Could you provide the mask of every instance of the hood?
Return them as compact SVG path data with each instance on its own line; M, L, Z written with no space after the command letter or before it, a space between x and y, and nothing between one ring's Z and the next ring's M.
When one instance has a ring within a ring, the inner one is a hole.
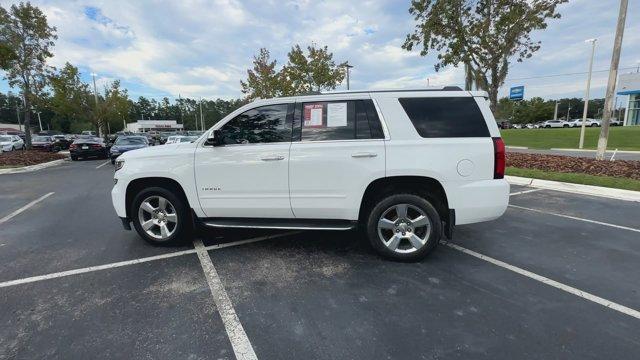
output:
M119 157L125 159L143 158L164 156L175 155L182 152L191 152L193 151L188 149L195 149L197 143L177 143L173 144L158 146L151 146L135 150L136 151L129 151L124 154Z
M144 148L148 146L147 145L141 144L137 144L135 145L112 145L112 148L110 149L116 149L120 151L127 151Z

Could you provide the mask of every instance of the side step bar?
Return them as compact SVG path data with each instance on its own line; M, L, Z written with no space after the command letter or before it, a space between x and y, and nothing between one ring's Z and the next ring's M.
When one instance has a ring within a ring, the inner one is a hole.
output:
M357 225L357 221L339 220L296 219L240 218L209 218L200 220L201 224L208 227L219 228L248 228L271 229L313 230L336 230L341 231L354 229Z

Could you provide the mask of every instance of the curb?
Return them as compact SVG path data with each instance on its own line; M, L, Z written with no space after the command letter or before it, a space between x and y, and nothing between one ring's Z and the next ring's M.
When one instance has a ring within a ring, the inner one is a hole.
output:
M581 149L561 148L552 148L548 150L558 151L579 152L595 152L598 150L588 149ZM617 153L624 154L640 154L640 151L623 150L607 149L606 148L606 152L612 152L616 151Z
M33 165L21 167L5 169L0 169L0 175L5 174L9 174L22 173L31 172L54 166L61 164L68 159L60 159L44 163Z
M504 146L508 149L521 149L525 150L529 149L528 147L520 146Z
M554 181L512 176L505 176L505 178L510 184L517 185L528 186L543 189L559 191L584 195L588 195L615 199L629 201L640 202L640 191L636 191L603 187Z

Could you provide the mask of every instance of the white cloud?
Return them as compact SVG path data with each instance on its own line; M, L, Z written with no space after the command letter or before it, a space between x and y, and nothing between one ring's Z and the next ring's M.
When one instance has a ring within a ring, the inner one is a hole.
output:
M464 81L461 68L448 68L434 73L435 53L425 57L419 56L419 49L409 52L401 48L406 34L412 31L413 21L408 12L409 3L392 0L368 0L355 2L338 0L315 1L311 0L233 0L137 1L95 0L41 0L33 2L45 11L51 24L57 27L59 38L56 42L52 64L59 67L68 61L87 72L96 71L102 79L121 79L133 96L193 96L233 98L241 96L239 81L245 78L247 68L251 67L252 56L262 47L268 48L281 66L285 61L285 55L294 44L328 46L337 62L348 60L353 65L351 81L353 88L401 88L425 86L428 77L431 85L460 85ZM526 85L525 96L581 96L585 76L571 76L543 79L509 80L544 75L586 71L589 49L583 39L599 37L594 69L606 69L609 65L618 7L618 0L574 0L559 8L564 18L550 21L548 29L534 33L533 39L542 41L542 49L530 59L511 65L510 73L501 93L513 85ZM630 2L621 63L622 67L639 64L640 59L640 24L631 16L640 10L638 2ZM607 76L594 76L594 96L602 96L602 79Z

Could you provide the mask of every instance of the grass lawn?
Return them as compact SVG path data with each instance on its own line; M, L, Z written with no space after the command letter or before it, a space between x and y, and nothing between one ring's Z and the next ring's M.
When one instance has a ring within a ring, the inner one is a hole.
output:
M640 191L640 180L624 178L604 176L597 176L580 173L571 173L551 172L535 169L527 169L511 167L507 167L506 171L506 175L508 175L524 177L573 183L606 187L630 190Z
M580 132L580 128L555 128L553 129L513 129L501 130L502 136L507 146L523 146L535 149L566 148L578 148ZM640 150L640 126L628 126L626 127L610 127L608 143L608 149L629 150ZM587 128L585 132L585 149L596 149L599 135L601 128L596 127L594 128Z

